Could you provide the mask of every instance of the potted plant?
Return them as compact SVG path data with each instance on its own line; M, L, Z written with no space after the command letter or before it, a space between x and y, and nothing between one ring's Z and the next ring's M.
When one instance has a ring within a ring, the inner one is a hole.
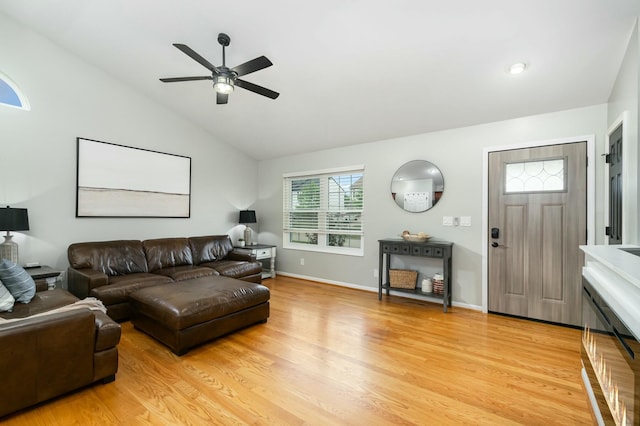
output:
M238 243L240 247L244 247L245 245L245 240L243 238L239 238L238 241Z

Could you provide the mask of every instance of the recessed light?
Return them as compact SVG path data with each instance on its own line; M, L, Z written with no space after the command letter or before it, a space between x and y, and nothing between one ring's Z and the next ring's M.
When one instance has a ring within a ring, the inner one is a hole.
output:
M524 72L527 67L527 64L523 62L519 62L511 65L508 69L509 74L515 75Z

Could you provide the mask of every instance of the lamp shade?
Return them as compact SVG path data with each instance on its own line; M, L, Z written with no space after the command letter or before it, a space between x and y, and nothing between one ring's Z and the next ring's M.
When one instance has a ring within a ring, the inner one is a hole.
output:
M243 210L239 212L239 218L238 223L243 224L252 223L256 223L257 221L256 214L255 210Z
M0 231L25 231L29 230L29 225L27 209L23 208L11 208L8 206L5 208L0 208Z

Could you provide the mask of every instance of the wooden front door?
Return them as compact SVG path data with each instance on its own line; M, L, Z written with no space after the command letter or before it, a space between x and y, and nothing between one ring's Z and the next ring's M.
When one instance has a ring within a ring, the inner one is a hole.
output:
M566 324L581 326L581 269L584 259L578 245L586 244L586 142L493 152L489 154L489 238L488 257L489 311Z

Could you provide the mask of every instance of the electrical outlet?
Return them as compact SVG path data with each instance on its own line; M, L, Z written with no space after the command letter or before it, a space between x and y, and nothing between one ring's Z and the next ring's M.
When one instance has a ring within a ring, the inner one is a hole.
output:
M304 266L305 262L304 258L300 258L300 265Z
M442 221L443 226L453 226L453 217L451 216L443 216L443 223Z
M373 276L374 278L378 278L379 274L377 267L376 269L373 269Z

